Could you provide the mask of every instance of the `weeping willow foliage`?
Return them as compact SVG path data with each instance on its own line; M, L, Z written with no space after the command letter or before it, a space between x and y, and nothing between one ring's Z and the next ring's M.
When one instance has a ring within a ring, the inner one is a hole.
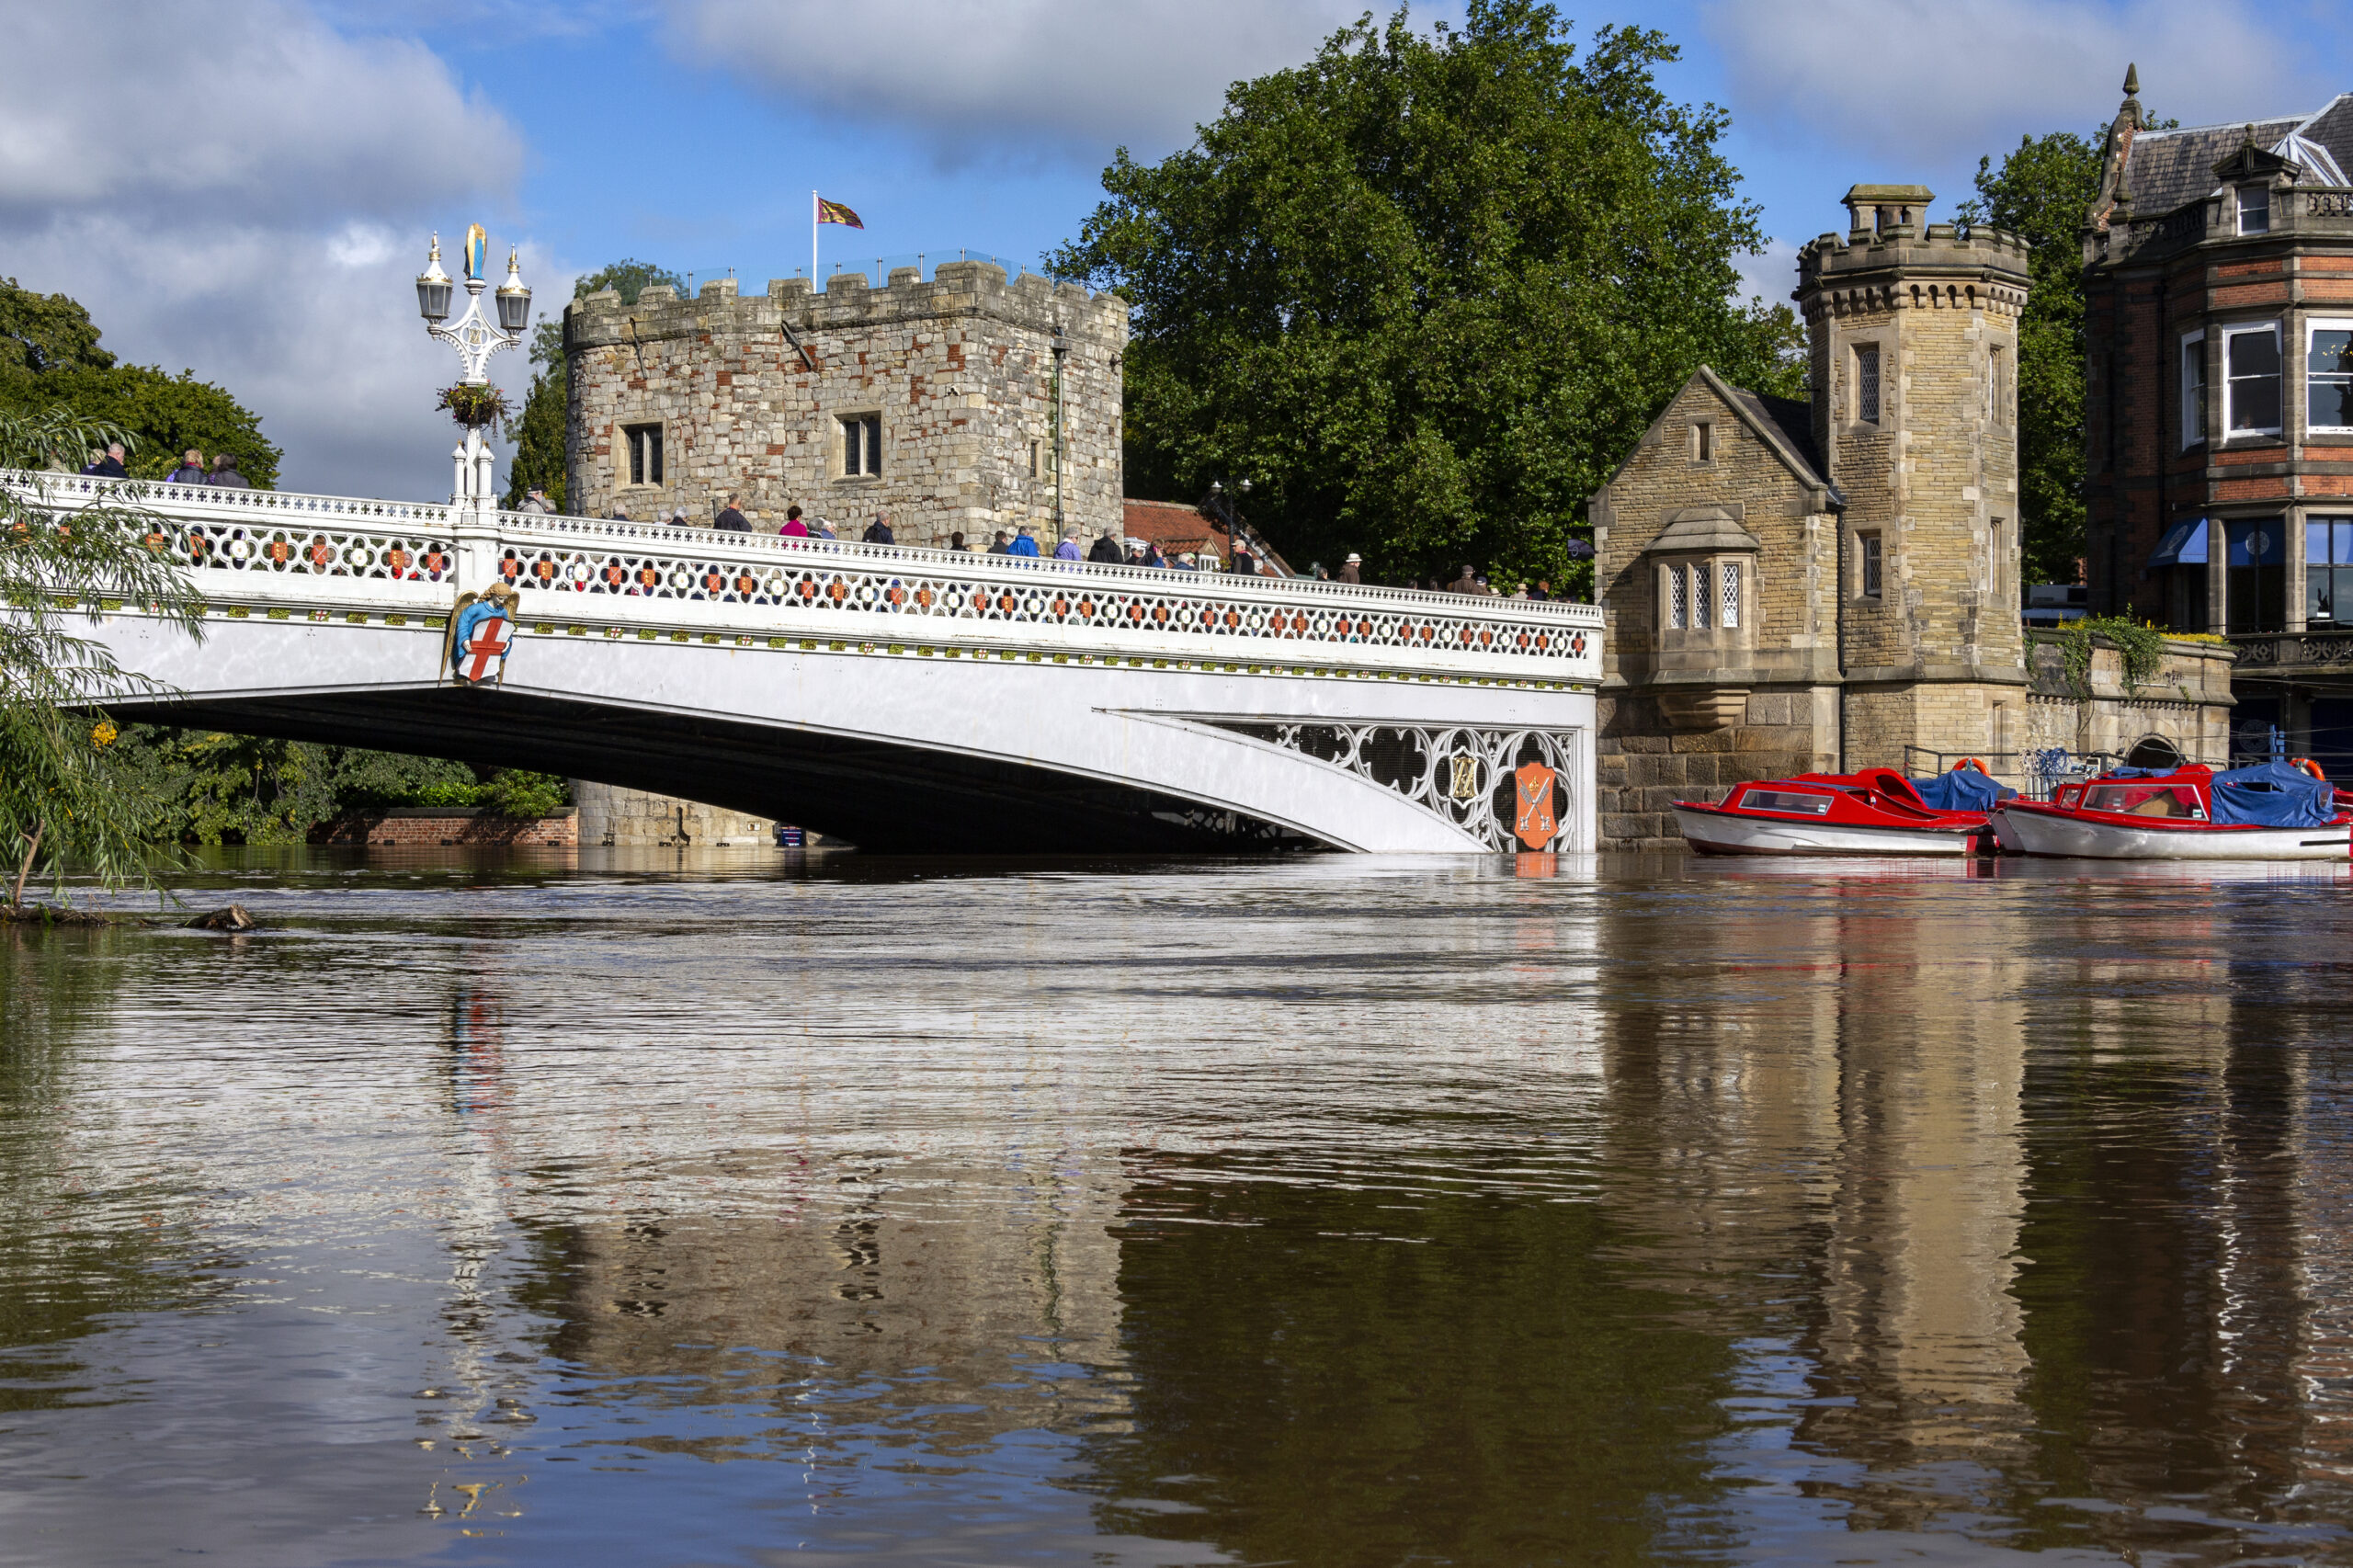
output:
M138 606L200 640L201 609L176 560L165 524L142 506L144 483L119 481L93 506L68 505L58 474L40 472L52 454L77 454L132 437L113 425L59 409L26 415L0 412L0 858L6 859L0 898L20 904L26 881L43 871L55 887L72 864L109 888L145 882L151 850L144 838L153 804L122 778L108 755L118 733L105 709L112 701L165 694L161 684L119 666L108 649L85 633L112 607Z

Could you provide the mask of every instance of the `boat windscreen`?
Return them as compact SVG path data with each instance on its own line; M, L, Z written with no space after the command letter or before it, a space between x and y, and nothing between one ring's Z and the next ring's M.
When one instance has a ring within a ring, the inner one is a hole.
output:
M2211 776L2212 820L2216 824L2285 827L2309 827L2328 824L2335 816L2335 792L2331 785L2285 763L2268 762L2257 766L2215 773Z
M1962 768L1909 781L1927 806L1938 811L1990 811L1997 802L2016 797L2017 791L1972 768Z

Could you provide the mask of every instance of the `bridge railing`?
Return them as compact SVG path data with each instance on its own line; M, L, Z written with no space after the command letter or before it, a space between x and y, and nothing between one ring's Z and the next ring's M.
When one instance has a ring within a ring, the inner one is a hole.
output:
M142 507L209 599L355 617L370 603L405 614L449 608L459 593L504 580L520 590L522 619L583 635L592 621L616 635L669 626L705 635L752 632L1116 651L1123 654L1296 659L1584 681L1597 676L1602 618L1594 606L880 545L335 496L132 483L75 475L0 474L0 481L64 509L114 498Z
M1392 649L1495 661L1581 664L1597 653L1601 617L1593 606L1423 592L1364 585L963 552L840 540L809 540L502 512L498 575L527 589L524 614L562 613L563 603L640 599L1019 626L1150 634L1184 642L1237 638L1324 645L1332 651Z

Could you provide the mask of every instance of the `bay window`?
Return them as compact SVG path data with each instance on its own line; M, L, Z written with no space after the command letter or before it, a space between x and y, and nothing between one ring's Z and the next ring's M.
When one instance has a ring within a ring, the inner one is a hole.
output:
M2332 629L2353 628L2353 517L2310 517L2305 523L2307 607L2305 619L2308 627Z
M2231 633L2273 631L2285 630L2285 521L2284 517L2229 521L2224 527L2226 546L2226 631Z
M2224 420L2225 438L2254 435L2278 435L2281 428L2281 347L2277 322L2223 329L2225 372Z
M2307 325L2307 430L2353 434L2353 319L2316 319Z
M2206 385L2205 333L2200 331L2186 335L2181 340L2179 351L2179 427L2181 447L2186 448L2204 442L2207 437L2205 400Z

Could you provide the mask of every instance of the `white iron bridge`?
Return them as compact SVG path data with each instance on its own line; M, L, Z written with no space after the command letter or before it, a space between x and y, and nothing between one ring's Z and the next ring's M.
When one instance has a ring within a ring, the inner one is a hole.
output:
M1386 853L1589 852L1595 844L1593 726L1603 623L1588 606L825 541L325 495L116 483L119 500L147 508L206 603L200 641L131 604L100 603L99 635L125 666L169 685L172 699L117 705L125 719L449 756L668 793L801 824L880 851L1194 850L1286 843ZM511 652L496 685L449 679L444 637L458 599L504 580L520 592ZM108 481L18 473L6 482L65 511L98 499Z

